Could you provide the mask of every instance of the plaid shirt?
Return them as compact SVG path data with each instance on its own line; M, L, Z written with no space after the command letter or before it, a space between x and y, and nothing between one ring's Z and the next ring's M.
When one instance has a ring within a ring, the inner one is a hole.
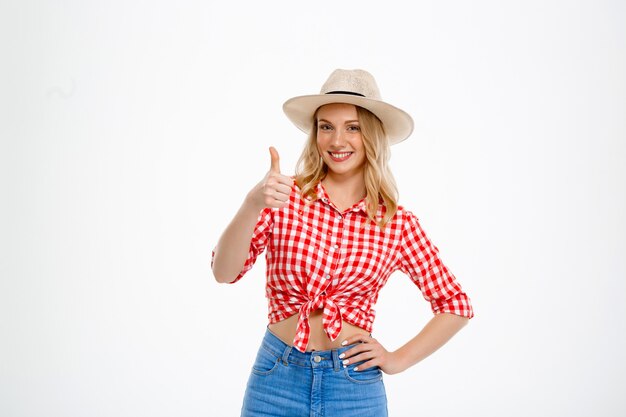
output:
M251 269L259 254L266 250L267 274L266 295L268 300L269 322L275 323L300 312L296 335L293 342L294 347L304 352L308 344L310 328L308 318L312 311L323 309L323 327L329 338L335 341L342 328L342 319L371 333L375 316L374 307L381 289L394 271L400 270L407 274L420 290L435 314L445 312L467 317L473 317L471 302L453 275L439 259L438 250L430 241L422 229L416 216L401 206L383 230L367 218L365 199L342 213L335 207L320 182L316 189L318 199L307 205L296 185L285 208L277 209L266 208L261 213L253 234L247 259L235 282ZM380 207L376 217L382 216L384 207Z

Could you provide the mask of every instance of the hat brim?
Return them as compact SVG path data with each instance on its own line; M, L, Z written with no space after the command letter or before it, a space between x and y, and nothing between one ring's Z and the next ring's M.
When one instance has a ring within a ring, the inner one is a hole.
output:
M316 95L308 95L295 97L288 100L283 104L283 111L292 123L305 133L309 134L314 124L313 115L320 106L333 103L341 103L352 104L367 109L379 118L388 137L389 143L392 145L400 142L408 138L411 134L414 127L413 120L409 114L398 108L382 101L349 94L320 94Z

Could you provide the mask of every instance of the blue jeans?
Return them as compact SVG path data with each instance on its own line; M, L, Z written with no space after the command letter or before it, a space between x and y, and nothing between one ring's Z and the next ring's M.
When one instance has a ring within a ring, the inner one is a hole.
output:
M386 395L381 370L377 367L357 372L353 369L358 363L344 366L338 356L352 346L348 346L337 349L302 353L286 344L268 330L267 330L260 347L248 381L241 413L241 417L337 417L384 417L388 416Z

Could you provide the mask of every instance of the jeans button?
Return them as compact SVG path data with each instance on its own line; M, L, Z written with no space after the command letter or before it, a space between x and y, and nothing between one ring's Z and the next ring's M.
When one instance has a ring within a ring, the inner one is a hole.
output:
M319 356L315 356L314 355L313 360L317 363L321 362L322 358Z

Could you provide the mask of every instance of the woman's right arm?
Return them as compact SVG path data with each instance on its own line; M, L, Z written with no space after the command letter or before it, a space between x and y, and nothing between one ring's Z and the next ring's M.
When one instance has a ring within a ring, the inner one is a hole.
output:
M271 167L265 178L254 187L247 195L242 205L221 236L214 251L212 270L216 280L221 283L226 283L234 281L242 269L247 258L251 240L259 214L265 207L280 208L286 206L293 184L293 179L280 173L278 152L270 146Z

